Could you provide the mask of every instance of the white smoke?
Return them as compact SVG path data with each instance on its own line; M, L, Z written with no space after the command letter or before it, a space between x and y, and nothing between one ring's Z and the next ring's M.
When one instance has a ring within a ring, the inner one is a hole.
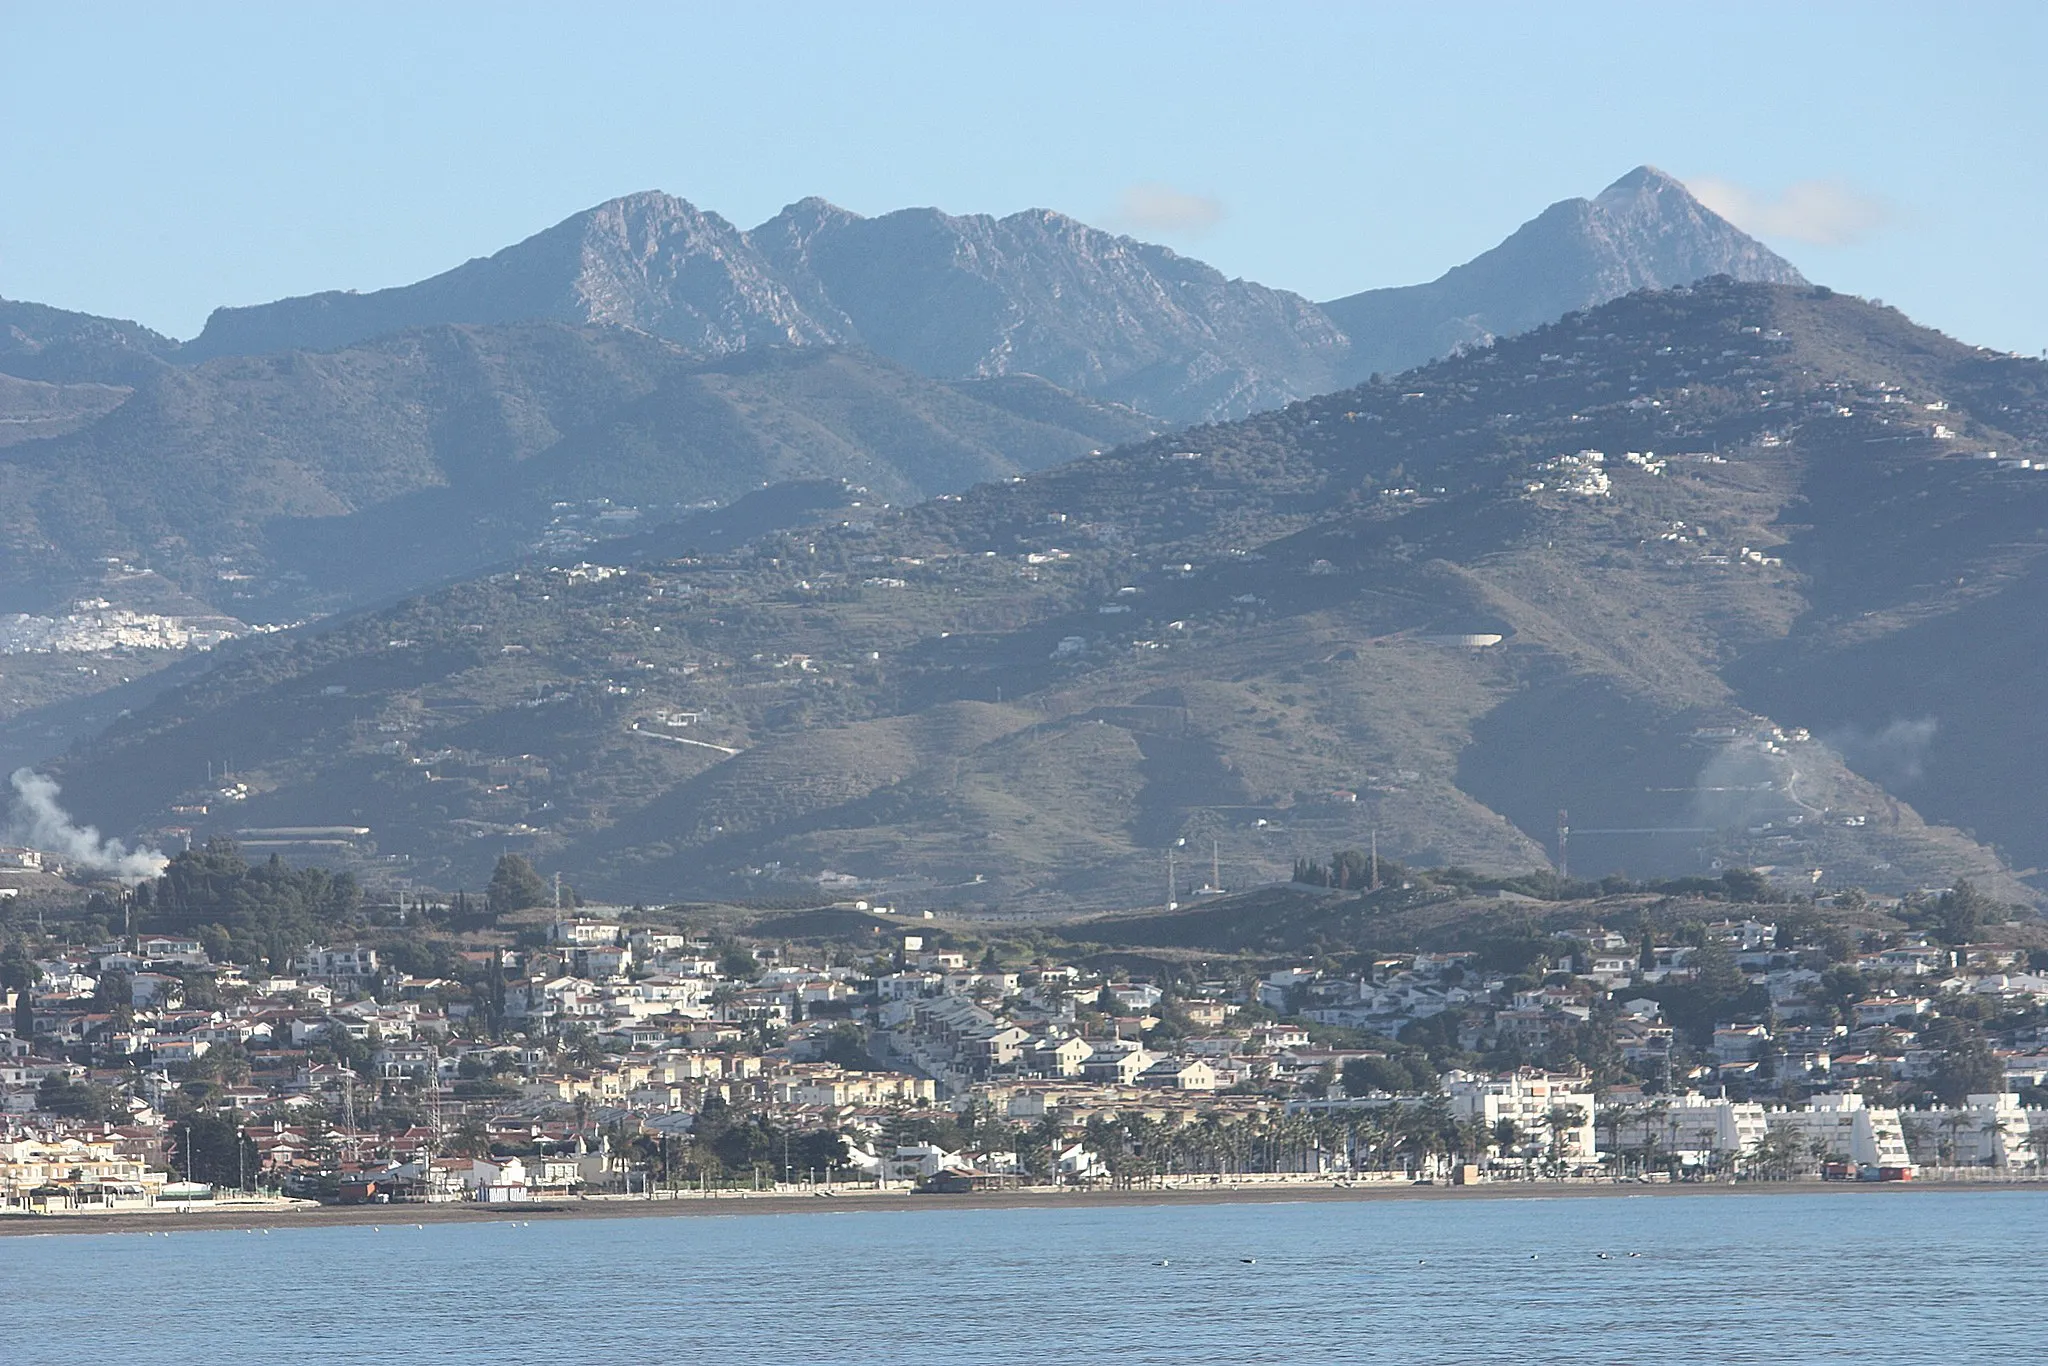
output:
M1923 776L1925 759L1939 728L1938 718L1928 717L1909 720L1894 720L1877 730L1867 731L1852 725L1823 733L1822 740L1842 756L1851 769L1893 790L1913 784Z
M1193 236L1204 234L1219 225L1227 215L1225 205L1216 197L1185 191L1165 184L1146 183L1128 186L1122 191L1116 208L1110 216L1116 226L1130 232Z
M1690 817L1694 825L1726 829L1741 829L1784 813L1788 803L1781 792L1786 766L1775 756L1753 742L1739 741L1717 748L1696 777Z
M1745 231L1768 238L1779 238L1825 247L1849 246L1885 227L1893 216L1888 204L1841 181L1816 179L1794 182L1775 195L1720 178L1702 177L1686 181L1687 188L1706 206Z
M5 829L8 841L60 855L67 863L108 874L126 882L136 882L159 875L169 862L163 854L149 847L131 851L118 840L103 838L95 827L77 825L57 801L61 787L52 779L25 767L15 770L10 779L14 794Z

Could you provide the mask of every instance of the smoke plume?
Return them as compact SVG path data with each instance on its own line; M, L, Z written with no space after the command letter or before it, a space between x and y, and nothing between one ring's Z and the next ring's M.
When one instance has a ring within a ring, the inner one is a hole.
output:
M1226 218L1226 208L1219 199L1157 183L1145 183L1126 187L1111 218L1116 225L1130 232L1196 236L1212 230Z
M1692 824L1723 829L1747 827L1783 814L1790 804L1781 791L1786 765L1753 742L1741 741L1719 747L1703 766L1696 779L1690 814Z
M1702 203L1746 232L1826 247L1847 246L1867 238L1885 226L1893 216L1887 203L1838 180L1803 180L1789 185L1775 196L1720 178L1703 177L1687 181L1687 187Z
M103 838L95 827L77 825L57 801L60 787L53 779L24 767L14 771L10 780L14 793L5 828L8 841L57 854L70 864L105 873L129 883L160 875L169 860L155 849L141 848L131 851L118 840Z
M1908 720L1895 720L1871 732L1852 725L1823 733L1822 740L1839 753L1853 770L1893 791L1918 781L1923 775L1925 759L1940 726L1936 718L1930 717Z

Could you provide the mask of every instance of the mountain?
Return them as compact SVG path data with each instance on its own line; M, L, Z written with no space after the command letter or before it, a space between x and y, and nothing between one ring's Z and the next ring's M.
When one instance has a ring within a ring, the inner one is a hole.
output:
M645 192L606 202L504 250L412 285L370 292L334 291L257 306L217 309L187 351L192 359L301 350L330 350L419 327L545 320L624 327L660 335L701 356L717 356L748 347L841 341L841 337L810 319L745 235L721 218L663 193Z
M1034 373L1062 386L1181 420L1243 414L1335 386L1348 341L1312 304L1296 295L1235 279L1167 249L1103 232L1060 214L1040 209L999 218L914 209L866 219L812 198L792 206L749 234L801 297L818 301L844 336L923 373L946 376Z
M103 318L37 304L0 298L0 373L26 380L60 383L125 384L150 373L179 354L180 344L132 321ZM13 411L0 396L0 416Z
M1870 303L1807 287L1722 280L1624 298L1399 376L1227 424L1181 432L926 502L715 546L676 541L590 551L601 571L538 561L305 632L247 643L62 758L57 769L81 816L129 834L335 824L369 827L361 866L475 887L500 849L523 847L591 895L650 898L849 887L900 902L1044 913L1144 904L1218 870L1229 887L1285 877L1296 859L1369 844L1405 862L1521 872L1554 859L1566 823L1572 873L1713 874L1719 865L1763 865L1792 886L1903 891L1968 875L2003 897L2031 896L2012 872L2048 861L2047 730L2036 717L2048 652L2038 601L2048 569L2048 367L1963 346ZM229 752L247 795L224 804L202 781Z
M1347 341L1314 306L1298 296L1225 277L1201 263L1046 212L956 217L923 208L866 219L815 199L801 201L749 234L672 196L650 191L601 204L521 243L417 284L370 293L332 292L253 307L218 309L186 351L193 358L344 347L407 328L544 319L653 332L705 357L765 346L856 344L927 375L949 379L1032 373L1074 390L1177 418L1243 413L1333 386Z
M1594 306L1639 289L1669 288L1713 276L1768 283L1803 284L1798 270L1701 204L1678 180L1645 165L1620 178L1592 200L1570 199L1554 204L1494 248L1427 284L1367 291L1323 304L1322 308L1354 341L1353 378L1376 371L1392 374L1464 346L1524 331L1575 310Z
M544 323L427 327L336 350L154 366L122 388L40 385L49 435L0 446L0 542L14 551L0 562L0 610L49 610L76 596L104 594L104 565L146 571L220 610L252 620L303 617L459 575L544 546L568 554L583 542L668 518L785 479L834 478L864 486L872 502L903 502L1057 462L1153 429L1135 414L1068 395L1036 380L938 384L871 356L833 348L751 351L711 361L645 332Z
M348 347L409 328L544 320L650 331L706 358L765 347L853 344L940 380L1033 373L1063 387L1182 422L1228 419L1326 391L1377 370L1391 373L1477 339L1522 330L1639 288L1669 287L1713 275L1797 283L1793 268L1701 205L1676 181L1646 166L1591 199L1560 202L1495 249L1430 284L1370 292L1325 304L1222 274L1201 262L1040 209L999 218L914 208L868 218L807 198L748 232L665 193L641 192L580 213L530 239L416 284L367 293L333 292L216 312L181 354L189 359Z

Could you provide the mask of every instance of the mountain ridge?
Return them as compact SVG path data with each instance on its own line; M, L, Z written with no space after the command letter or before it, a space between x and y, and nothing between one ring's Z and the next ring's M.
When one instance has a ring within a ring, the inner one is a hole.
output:
M868 218L810 196L748 231L663 191L641 191L585 210L516 244L419 282L362 294L338 291L216 311L182 358L336 348L414 326L548 320L649 330L707 356L757 346L860 345L936 379L1032 372L1063 386L1179 421L1225 420L1354 382L1373 370L1392 372L1487 336L1516 331L1641 287L1670 287L1715 274L1796 284L1799 272L1696 201L1675 178L1642 166L1591 198L1559 201L1496 247L1428 284L1376 290L1324 303L1226 275L1201 261L1040 208L997 217L910 207Z

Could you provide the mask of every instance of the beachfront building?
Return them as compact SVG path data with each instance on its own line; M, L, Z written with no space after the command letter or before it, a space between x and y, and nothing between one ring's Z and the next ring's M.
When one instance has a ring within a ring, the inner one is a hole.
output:
M56 1200L70 1206L89 1193L97 1202L112 1199L152 1200L164 1187L169 1175L121 1153L114 1138L94 1139L67 1136L58 1138L24 1137L0 1142L0 1206L17 1208Z
M1807 1105L1772 1116L1812 1148L1820 1147L1826 1161L1847 1161L1862 1169L1909 1170L1914 1165L1897 1109L1868 1106L1861 1095L1853 1093L1815 1095Z
M1769 1131L1769 1118L1763 1104L1684 1095L1623 1109L1611 1120L1615 1151L1635 1157L1647 1167L1674 1161L1685 1167L1716 1167L1753 1150Z
M2019 1169L2037 1165L2048 1148L2048 1112L2023 1109L2018 1093L1969 1094L1962 1106L1916 1109L1894 1114L1895 1126L1902 1129L1907 1143L1926 1166ZM2039 1123L2044 1138L2038 1142L2034 1137L2034 1126Z
M1609 1111L1613 1149L1647 1168L1674 1162L1684 1167L1726 1169L1755 1154L1767 1136L1780 1132L1797 1142L1799 1154L1819 1163L1848 1163L1859 1169L1909 1169L1914 1165L1898 1110L1869 1106L1859 1093L1820 1094L1802 1107L1770 1109L1759 1103L1693 1095L1670 1096Z
M1512 1121L1515 1131L1531 1142L1561 1142L1561 1157L1572 1163L1596 1161L1597 1149L1594 1127L1595 1099L1584 1078L1527 1070L1491 1077L1455 1070L1444 1074L1442 1083L1454 1120L1482 1123L1489 1133L1501 1132L1501 1121Z

